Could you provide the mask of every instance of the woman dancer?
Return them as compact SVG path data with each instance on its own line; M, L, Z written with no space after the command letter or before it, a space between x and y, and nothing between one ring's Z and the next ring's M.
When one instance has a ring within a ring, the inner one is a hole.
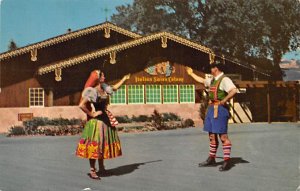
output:
M111 113L107 110L108 100L108 95L113 92L110 90L117 90L126 80L130 78L130 74L125 76L116 84L112 87L104 83L105 79L104 73L98 70L94 70L90 75L85 85L85 88L82 93L82 97L79 106L87 115L87 123L86 123L81 137L78 144L76 152L76 156L83 158L88 158L90 165L90 172L88 175L93 179L100 179L95 168L96 160L98 160L99 166L99 173L105 173L104 162L103 160L117 157L122 155L121 146L119 138L115 126L117 122Z

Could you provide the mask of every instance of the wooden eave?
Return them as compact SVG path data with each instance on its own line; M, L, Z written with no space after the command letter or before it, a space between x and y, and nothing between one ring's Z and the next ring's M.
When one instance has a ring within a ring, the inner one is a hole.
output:
M56 69L61 68L61 69L65 68L85 62L91 60L95 59L99 57L107 55L113 52L118 52L134 47L154 41L162 38L166 38L167 40L171 40L178 43L195 49L208 54L213 54L212 50L209 48L186 39L167 32L162 32L150 35L131 40L112 46L89 53L69 59L54 63L50 65L40 67L38 70L38 74L41 75L54 71Z
M1 54L0 55L0 61L3 60L23 54L30 52L32 50L36 50L47 47L64 42L70 40L93 33L99 31L104 30L107 28L129 37L134 38L138 38L142 36L140 35L132 32L119 27L109 22L105 22L105 23L93 26L83 29L72 32L65 34L52 38L33 44L11 51L5 52Z
M59 68L61 69L69 67L75 65L107 55L114 52L116 53L124 50L144 44L157 40L164 38L178 43L205 53L213 55L217 57L221 58L221 56L215 54L211 49L200 44L175 35L168 32L162 32L138 38L131 40L115 45L105 48L98 50L82 55L65 60L48 65L40 67L38 70L38 74L41 75L54 71ZM242 64L238 62L224 58L226 60L237 65L262 74L269 77L269 74L262 72L257 69L247 65Z
M280 87L284 87L293 88L298 86L300 84L296 81L291 81L287 82L281 81L235 81L234 83L240 88L262 88L271 87L275 87L279 88Z

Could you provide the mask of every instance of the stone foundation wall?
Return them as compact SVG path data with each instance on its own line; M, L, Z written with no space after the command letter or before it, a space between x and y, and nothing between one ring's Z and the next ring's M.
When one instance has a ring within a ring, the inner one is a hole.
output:
M32 113L34 117L40 117L57 118L61 117L70 119L75 118L85 119L86 115L80 110L78 106L64 106L62 107L55 107L33 108L0 108L0 133L4 133L8 131L11 126L18 125L22 125L22 121L18 121L18 115L26 113ZM129 117L142 115L151 115L155 108L159 113L171 112L176 114L184 119L190 118L194 120L197 127L202 125L202 121L199 114L199 104L169 104L153 105L146 104L142 105L110 105L109 109L115 116L128 115Z

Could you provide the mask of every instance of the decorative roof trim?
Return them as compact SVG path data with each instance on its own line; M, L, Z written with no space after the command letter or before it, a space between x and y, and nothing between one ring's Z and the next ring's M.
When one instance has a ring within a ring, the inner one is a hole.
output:
M109 22L105 22L105 23L97 25L83 29L69 33L65 34L37 43L30 45L11 51L0 54L0 60L2 60L16 56L29 52L34 49L39 49L43 48L66 41L95 32L102 30L106 28L110 28L110 29L122 34L128 36L132 38L138 38L142 36L140 35L132 32L119 27Z
M84 62L95 59L99 57L107 55L113 52L119 52L126 49L150 42L156 40L160 40L162 36L168 39L183 45L190 47L208 54L212 54L216 56L221 57L221 56L215 54L211 49L199 44L186 39L167 32L161 32L159 33L158 33L135 39L125 42L106 48L102 49L76 57L49 65L41 67L38 70L38 74L41 75L51 72L58 68L64 68L79 64L83 62ZM224 59L240 66L262 74L266 76L270 76L270 75L266 73L248 65L242 64L236 61L229 59L226 58Z
M162 32L147 36L121 43L117 45L102 49L80 56L72 58L68 60L62 61L54 64L41 67L38 70L38 74L40 75L54 71L57 68L64 68L97 58L102 56L107 55L112 52L119 52L123 50L143 44L145 44L152 41L160 39L162 37L167 37L168 39L176 42L203 52L208 54L213 52L212 51L212 50L204 46L183 38L172 34L167 32Z

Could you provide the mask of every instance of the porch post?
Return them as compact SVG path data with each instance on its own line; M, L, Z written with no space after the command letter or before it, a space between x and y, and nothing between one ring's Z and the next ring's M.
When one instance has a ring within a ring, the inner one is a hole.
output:
M268 81L267 88L267 107L268 119L268 123L271 123L271 110L270 95L270 81Z
M53 88L49 89L48 96L48 107L52 107L53 105L53 89L51 89Z

